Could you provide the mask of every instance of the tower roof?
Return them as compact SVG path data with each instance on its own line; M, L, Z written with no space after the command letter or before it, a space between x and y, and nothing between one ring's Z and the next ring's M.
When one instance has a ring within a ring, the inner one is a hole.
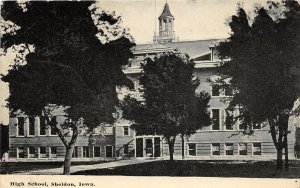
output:
M163 18L164 17L173 17L173 18L175 17L171 14L168 3L166 1L165 7L164 5L164 9L162 13L159 17L159 19Z

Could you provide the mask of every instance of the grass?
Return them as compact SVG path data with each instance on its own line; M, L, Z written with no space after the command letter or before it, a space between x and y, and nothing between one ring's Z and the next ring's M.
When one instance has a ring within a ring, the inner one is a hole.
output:
M58 168L62 168L63 166L63 162L61 161L50 161L46 162L4 162L0 163L0 174L9 174L21 172L25 172L34 170L45 169ZM110 162L108 161L74 161L73 163L72 161L72 166L83 165L99 164L101 163Z
M256 162L234 161L198 161L192 160L188 161L186 160L184 161L175 161L171 164L170 161L159 161L119 167L107 169L103 169L83 171L77 172L73 174L80 175L114 175L137 176L188 176L211 177L236 177L259 178L300 178L300 165L298 160L296 163L292 163L290 172L286 172L278 174L276 174L276 163L273 161L260 161Z

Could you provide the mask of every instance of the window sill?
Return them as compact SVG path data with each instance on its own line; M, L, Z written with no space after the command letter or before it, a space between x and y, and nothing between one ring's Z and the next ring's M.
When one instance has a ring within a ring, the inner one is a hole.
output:
M217 96L211 96L211 98L232 98L234 96L230 96L221 95Z
M197 132L242 132L245 130L197 130Z

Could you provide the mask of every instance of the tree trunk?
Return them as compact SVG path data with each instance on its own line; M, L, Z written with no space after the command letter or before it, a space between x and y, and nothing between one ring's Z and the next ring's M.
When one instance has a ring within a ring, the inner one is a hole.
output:
M185 147L184 138L184 134L181 134L182 146L182 159L185 159Z
M170 155L170 161L173 162L174 160L173 156L174 152L174 148L175 138L174 136L174 139L170 138L168 138L169 151Z
M277 171L281 171L282 169L282 152L283 148L281 146L277 148L277 160L276 169Z
M76 141L78 136L78 129L76 125L74 124L71 125L72 131L72 136L70 142L69 142L66 140L64 135L62 131L56 127L57 133L59 137L65 146L66 150L66 153L64 163L64 167L63 174L66 175L70 175L70 171L72 155L73 150L75 146Z
M289 167L288 152L288 142L287 133L284 137L285 152L285 169L287 172Z
M173 158L174 148L174 144L170 143L169 144L169 149L170 157L170 161L171 161L175 160Z
M66 147L66 153L64 163L64 167L63 174L66 175L70 175L71 162L73 150L75 145L75 142L74 144L70 145L72 146Z
M70 175L70 171L72 155L78 135L78 128L75 122L64 122L66 123L65 125L72 130L72 136L70 141L68 142L69 141L65 138L65 134L63 133L63 129L65 128L59 128L59 125L58 127L57 122L53 121L53 119L48 116L46 112L44 112L45 115L49 123L49 125L55 129L56 133L59 137L64 145L66 149L66 154L65 156L63 174L66 175Z

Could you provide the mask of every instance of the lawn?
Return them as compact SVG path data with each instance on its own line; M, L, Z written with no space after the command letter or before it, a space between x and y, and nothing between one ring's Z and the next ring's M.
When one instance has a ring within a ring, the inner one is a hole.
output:
M30 171L35 170L43 169L58 168L62 168L63 166L63 162L61 161L49 161L47 162L0 162L0 174L10 174L14 173ZM73 163L72 161L72 166L81 165L85 165L98 164L106 162L109 162L107 161L87 161L83 162L79 161L74 161Z
M280 174L275 174L276 163L273 161L260 161L256 162L252 161L248 162L244 161L206 161L186 160L184 161L175 161L171 164L170 161L158 161L139 164L106 169L92 170L77 172L73 174L80 175L114 175L137 176L187 176L210 177L238 177L261 178L300 178L300 166L299 161L291 162L291 169L288 173L284 172Z

